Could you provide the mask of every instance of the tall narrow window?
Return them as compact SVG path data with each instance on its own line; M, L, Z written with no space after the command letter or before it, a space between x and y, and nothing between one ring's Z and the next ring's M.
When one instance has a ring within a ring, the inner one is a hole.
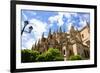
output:
M64 55L66 55L65 50L64 51Z
M82 38L84 38L84 34L82 34Z

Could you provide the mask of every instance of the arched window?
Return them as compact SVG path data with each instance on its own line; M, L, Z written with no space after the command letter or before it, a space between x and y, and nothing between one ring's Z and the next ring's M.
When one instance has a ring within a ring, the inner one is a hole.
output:
M65 48L63 52L64 54L65 56L66 54Z
M82 34L82 38L84 38L84 34Z

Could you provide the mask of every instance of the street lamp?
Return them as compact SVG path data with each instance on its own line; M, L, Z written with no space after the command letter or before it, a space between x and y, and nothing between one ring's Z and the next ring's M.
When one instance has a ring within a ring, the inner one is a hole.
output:
M21 32L21 36L25 30L25 28L29 23L29 21L24 21L24 26ZM33 29L33 27L31 25L29 28L29 32L27 33L30 33Z
M30 34L33 29L33 27L31 25L29 28L29 32Z

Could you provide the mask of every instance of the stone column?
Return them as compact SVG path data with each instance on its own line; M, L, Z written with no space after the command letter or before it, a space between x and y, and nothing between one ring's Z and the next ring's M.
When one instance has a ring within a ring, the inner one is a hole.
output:
M77 45L75 44L73 44L73 51L74 55L77 55L78 54L77 49Z

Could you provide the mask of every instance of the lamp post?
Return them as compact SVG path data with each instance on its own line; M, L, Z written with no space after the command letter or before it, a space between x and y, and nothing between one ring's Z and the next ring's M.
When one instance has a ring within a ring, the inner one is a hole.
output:
M31 25L29 28L29 32L30 34L33 29L33 27Z
M29 23L29 21L24 21L24 26L21 32L21 36L25 30L25 28ZM29 32L27 33L30 33L33 29L33 27L31 25L29 28Z

